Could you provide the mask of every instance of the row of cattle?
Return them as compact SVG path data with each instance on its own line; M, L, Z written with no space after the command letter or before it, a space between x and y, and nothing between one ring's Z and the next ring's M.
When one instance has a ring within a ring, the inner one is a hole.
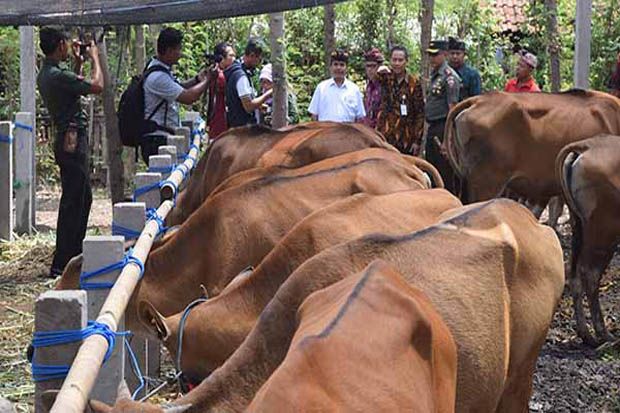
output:
M504 199L465 206L441 188L441 178L432 166L420 159L401 155L374 132L359 125L312 123L281 131L258 128L235 130L214 144L200 162L167 222L180 225L156 243L147 261L145 275L127 310L126 323L131 330L158 337L179 360L186 380L199 386L175 403L192 411L402 410L423 411L526 411L534 366L564 284L562 252L556 235L517 203ZM122 400L112 409L92 401L95 411L162 411L159 407ZM66 271L57 288L77 288L81 259L74 259ZM467 149L481 147L474 134L468 143L460 126L457 118L459 160L466 159ZM575 150L567 151L567 170L578 170L592 150ZM204 292L211 298L192 309L181 329L184 307ZM587 173L565 180L566 188L582 187ZM581 203L579 196L571 196L570 206ZM183 345L179 350L179 333L183 333Z

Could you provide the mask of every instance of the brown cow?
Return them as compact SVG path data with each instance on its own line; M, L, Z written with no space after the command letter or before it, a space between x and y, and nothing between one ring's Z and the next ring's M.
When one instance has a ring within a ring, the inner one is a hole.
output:
M249 265L257 265L295 224L314 211L356 193L380 194L413 189L425 189L425 177L421 171L403 161L399 154L381 149L372 148L343 155L275 175L267 173L264 178L226 190L208 199L162 246L151 253L145 265L145 273L126 312L126 323L130 329L139 329L133 324L137 302L148 298L164 315L172 315L182 310L184 306L200 295L200 284L204 285L210 297L219 294L232 279Z
M349 241L362 236L378 232L393 235L406 233L424 228L436 222L442 213L461 205L459 200L443 189L422 191L406 191L383 195L358 194L330 205L311 214L293 227L290 231L261 262L251 274L234 286L227 286L222 294L194 308L187 318L185 324L181 363L185 379L197 384L226 360L242 342L253 327L264 308L293 271L306 260L323 250L340 243ZM177 314L165 319L148 303L141 303L138 310L140 319L166 345L175 360L177 356L179 322L183 313Z
M302 304L298 312L298 326L285 359L259 391L249 407L248 412L325 412L345 411L443 413L454 413L455 401L457 362L456 346L448 328L424 292L407 282L392 265L377 259L361 273L347 277L331 286L310 295Z
M456 106L450 113L446 125L446 148L451 162L458 175L466 181L467 201L472 202L490 199L509 190L536 204L544 206L550 198L561 194L561 189L555 173L555 159L562 148L567 144L602 133L620 134L620 99L601 92L589 91L571 91L557 94L539 93L512 93L496 92L470 98Z
M594 344L613 339L606 329L599 300L599 292L600 280L612 257L620 239L620 220L618 216L620 209L620 136L602 135L567 145L558 156L557 169L564 195L574 218L573 227L571 270L569 277L577 326L578 336L587 343ZM584 286L589 305L594 329L598 341L593 339L588 330L583 307L583 290Z
M527 412L536 360L563 289L564 275L562 251L557 237L552 229L539 224L527 209L510 200L500 199L457 209L446 213L446 220L425 230L398 236L375 234L335 246L316 255L299 267L281 287L265 309L250 335L228 360L192 391L172 404L189 406L188 412L220 412L241 411L247 407L258 391L284 359L297 326L296 311L308 295L362 270L377 258L394 264L407 281L426 294L452 333L458 349L456 412ZM147 412L162 411L158 408L124 400L115 407L116 412L142 411Z
M300 167L326 158L371 147L377 147L395 151L376 131L362 125L327 122L312 122L278 130L274 130L264 126L255 126L230 129L218 139L201 158L188 182L187 188L179 194L176 205L165 221L167 225L178 225L185 221L206 199L217 186L227 178L239 172L256 167L268 167L278 165L294 168Z

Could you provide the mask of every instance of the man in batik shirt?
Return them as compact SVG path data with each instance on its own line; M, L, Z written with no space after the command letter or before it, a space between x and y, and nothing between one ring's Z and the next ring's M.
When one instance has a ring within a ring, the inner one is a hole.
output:
M424 98L421 83L416 76L407 72L408 53L405 47L395 45L390 52L390 68L382 66L377 70L382 87L382 96L381 109L378 116L377 130L383 134L389 143L396 147L402 153L415 155L419 154L424 125Z
M365 63L365 67L367 82L364 97L364 105L366 113L363 123L368 126L374 129L377 124L377 118L381 104L381 85L378 78L377 71L379 67L383 64L384 58L381 52L376 48L372 48L364 54Z

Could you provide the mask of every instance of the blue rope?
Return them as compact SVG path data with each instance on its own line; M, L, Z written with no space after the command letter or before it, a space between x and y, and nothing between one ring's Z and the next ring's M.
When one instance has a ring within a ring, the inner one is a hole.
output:
M120 225L115 223L116 222L112 222L112 235L119 235L124 236L126 240L129 240L138 238L141 234L141 232Z
M30 132L33 132L33 130L32 126L27 125L19 122L15 122L14 125L15 128L26 130Z
M114 286L114 282L107 281L103 282L89 282L85 281L94 277L112 272L123 268L130 263L138 266L140 270L140 279L144 273L144 265L140 259L132 255L133 250L129 249L122 260L89 272L82 272L80 275L80 288L86 290L110 289Z
M115 333L105 324L94 321L88 321L86 329L35 332L33 338L32 345L34 349L65 344L81 341L95 334L104 336L108 344L108 348L104 357L103 364L111 357L114 348L116 335L122 335L122 333ZM37 364L33 362L31 366L33 378L35 382L64 378L68 373L71 366L67 365L45 365Z
M164 220L158 213L157 215L157 209L155 208L147 208L146 213L147 221L154 221L157 223L158 227L158 235L159 235L164 232L168 229L165 225Z
M139 364L126 336L133 334L128 331L123 333L125 339L124 341L127 353L128 353L131 364L132 370L139 382L139 386L136 389L132 394L132 400L135 400L140 391L145 387L145 381L139 366Z
M161 185L161 182L157 182L136 188L134 191L133 199L134 203L138 197L147 193L155 189L159 189Z
M1 135L0 133L0 143L12 143L13 141L13 137L9 135Z

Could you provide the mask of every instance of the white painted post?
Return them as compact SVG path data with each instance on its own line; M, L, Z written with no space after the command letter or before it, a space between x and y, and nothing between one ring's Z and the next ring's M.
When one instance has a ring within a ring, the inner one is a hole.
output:
M574 64L574 87L581 89L589 89L589 72L591 53L591 30L592 8L592 0L577 0L576 5L575 45Z
M135 200L139 202L144 202L147 209L150 208L157 208L160 204L160 193L159 188L155 187L146 193L137 196ZM136 188L140 188L149 185L162 181L162 174L158 173L136 173L134 181Z
M87 236L83 242L83 259L82 272L89 272L123 260L124 256L124 237L118 236ZM94 388L91 394L92 398L110 404L115 402L119 385L124 378L125 366L125 347L122 337L117 337L116 344L111 356L101 368ZM87 289L88 303L88 318L92 320L96 319L111 289ZM87 282L115 282L120 274L121 268L87 280ZM124 320L120 319L118 326L118 331L124 331Z
M167 179L170 174L170 167L173 165L172 156L168 155L151 155L149 158L149 172L161 173L163 180ZM175 157L176 159L176 152Z
M31 208L30 210L31 216L30 223L33 228L36 224L36 168L35 151L37 131L36 124L36 94L35 90L36 82L36 50L33 26L20 26L20 111L33 114L33 118L32 127L34 132L33 137L33 141L32 154L30 159L32 175L30 188L31 194Z
M11 241L13 237L13 228L14 224L13 209L13 149L11 122L5 121L0 123L0 239Z
M77 330L84 329L87 325L87 295L85 291L79 290L50 290L40 295L35 302L35 331L40 332L48 331ZM34 363L44 366L63 365L71 365L79 348L81 341L66 344L39 348L35 350L33 359ZM35 382L35 412L45 412L46 408L43 403L42 398L43 393L48 390L56 390L62 388L63 378Z
M31 234L34 226L32 210L34 206L32 195L32 187L36 185L34 181L34 175L32 159L34 156L35 140L36 140L33 127L35 122L35 118L33 113L25 112L18 112L15 118L15 126L13 131L14 139L15 161L15 185L16 215L15 229L18 234Z

